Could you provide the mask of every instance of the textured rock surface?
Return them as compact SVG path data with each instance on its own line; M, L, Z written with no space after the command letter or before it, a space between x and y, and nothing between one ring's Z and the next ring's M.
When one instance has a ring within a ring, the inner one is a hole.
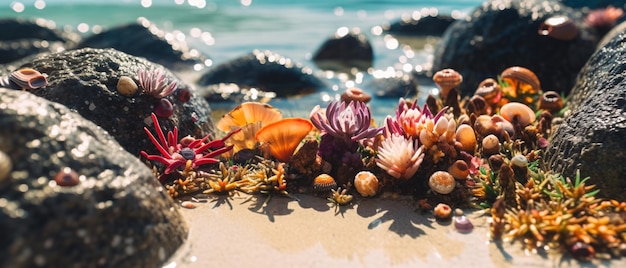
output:
M588 0L561 0L559 1L566 5L572 7L580 7L599 8L606 7L610 5L617 7L625 7L626 3L626 1L622 0L596 0L592 1Z
M166 33L158 28L147 19L142 19L135 23L116 27L88 37L78 44L79 48L91 47L92 48L113 48L131 55L142 57L173 70L188 70L197 64L204 66L205 61L208 57L193 49L189 49L184 41L179 41L174 38L167 40L165 38Z
M49 85L45 88L32 90L31 93L50 100L64 104L108 131L126 149L137 156L141 150L156 152L142 128L151 125L150 115L160 100L148 94L139 92L130 97L120 94L117 89L117 84L120 77L125 76L131 77L138 85L137 74L138 70L142 69L149 70L163 67L140 58L112 49L98 49L86 48L42 56L29 60L25 63L11 68L18 69L24 67L30 67L48 75ZM192 88L178 79L175 75L165 70L167 80L178 82L178 90L171 95L166 97L174 106L174 114L168 118L160 118L161 126L171 131L175 125L180 130L180 138L189 135L199 138L213 132L213 125L210 115L211 111L207 102L201 97L197 96ZM184 102L179 99L179 94L188 90L191 94L190 101Z
M63 106L22 91L0 89L0 151L8 155L12 163L10 175L0 181L0 267L158 267L186 240L187 228L174 201L166 194L150 170L134 156L128 153L109 135L99 127ZM76 186L58 186L53 177L66 166L75 171L80 180Z
M352 68L356 68L362 70L372 67L373 57L373 50L370 43L365 35L360 33L351 32L344 35L335 34L332 38L327 39L318 49L314 54L313 59L317 66L325 70L348 71Z
M374 79L367 83L363 88L368 92L373 92L373 95L383 98L398 98L402 97L406 98L408 97L413 98L417 96L419 87L417 78L416 78L411 74L406 74L398 76L386 78L380 78Z
M558 128L546 153L546 160L552 170L563 174L567 177L574 178L576 170L580 170L582 177L591 176L590 183L595 184L601 189L600 194L606 196L623 200L626 187L626 126L626 79L626 49L623 45L626 40L626 35L623 33L616 36L605 46L597 51L583 68L574 87L570 96L572 113Z
M237 85L241 88L254 88L268 92L275 92L277 97L283 97L314 92L318 89L326 86L323 81L313 75L311 69L303 67L290 59L281 56L270 51L260 51L256 50L251 53L219 65L211 69L199 79L198 84L204 86L214 85L222 83L233 83Z
M61 30L54 28L54 23L41 19L35 21L20 19L0 19L0 63L8 63L22 58L31 55L43 52L56 52L64 50L74 47L80 39L79 35L75 33Z
M536 73L544 91L552 90L560 92L568 92L573 87L578 72L593 53L600 36L593 30L582 24L584 14L554 1L538 0L496 0L486 2L469 15L468 19L455 22L448 28L435 52L435 59L433 63L433 72L450 67L458 71L464 76L463 82L458 88L462 95L471 95L482 80L489 77L495 78L506 68L513 66L527 67ZM539 36L538 30L542 22L551 16L559 14L567 15L579 26L580 32L573 40L567 41L558 40L547 36Z
M441 36L445 31L455 20L450 15L424 16L420 16L416 19L412 17L404 17L398 21L394 22L389 25L383 26L383 29L392 34L398 35L415 36Z

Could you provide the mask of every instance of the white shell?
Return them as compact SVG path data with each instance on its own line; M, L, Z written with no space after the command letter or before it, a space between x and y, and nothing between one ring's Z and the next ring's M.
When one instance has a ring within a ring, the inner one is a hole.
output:
M379 182L376 176L372 173L368 171L362 171L357 173L354 181L354 185L356 189L362 196L366 197L375 196L378 190L379 186Z
M449 173L445 171L436 171L430 176L429 181L429 185L432 190L440 194L448 194L452 192L456 186L456 182L453 176Z

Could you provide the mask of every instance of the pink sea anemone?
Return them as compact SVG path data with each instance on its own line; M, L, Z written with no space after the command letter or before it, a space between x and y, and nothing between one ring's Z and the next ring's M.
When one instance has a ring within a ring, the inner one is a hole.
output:
M420 166L424 158L423 147L419 146L417 142L397 134L393 134L385 139L381 144L377 155L376 164L394 178L408 180L414 175Z

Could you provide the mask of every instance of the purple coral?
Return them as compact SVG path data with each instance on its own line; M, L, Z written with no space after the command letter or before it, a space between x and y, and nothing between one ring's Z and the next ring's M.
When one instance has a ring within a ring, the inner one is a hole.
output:
M195 169L202 165L219 162L215 157L232 149L233 145L226 146L224 141L241 129L230 132L223 138L207 142L208 135L201 139L197 139L190 137L186 137L178 141L178 130L176 126L173 131L168 131L166 138L158 122L156 115L153 112L151 116L154 123L158 139L144 126L144 129L151 141L162 155L150 155L144 151L141 151L141 155L150 160L159 162L166 165L165 174L169 174L179 168L184 166L186 170L191 169Z
M170 82L166 79L164 69L160 68L155 70L154 69L148 70L143 69L138 71L138 77L139 83L144 92L153 96L156 98L163 98L171 94L175 91L177 87L177 83L174 81Z
M325 116L321 111L319 105L315 107L311 113L311 122L321 131L325 134L328 134L338 138L356 141L375 137L383 128L370 128L371 120L371 114L369 109L364 102L357 101L343 102L334 101L330 103L326 110Z

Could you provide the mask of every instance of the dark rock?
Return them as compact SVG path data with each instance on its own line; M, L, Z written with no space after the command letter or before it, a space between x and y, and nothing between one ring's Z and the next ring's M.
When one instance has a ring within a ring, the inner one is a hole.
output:
M371 92L377 97L382 98L398 98L402 97L405 98L409 97L412 98L417 96L419 87L417 78L410 74L404 74L399 76L379 78L376 78L366 83L364 87L363 86L364 91Z
M185 70L192 69L194 65L199 64L205 67L205 61L208 57L195 50L193 52L187 46L186 42L178 40L174 38L167 40L165 38L166 33L148 20L144 19L134 23L124 25L104 31L86 38L78 44L79 48L91 47L92 48L113 48L131 55L142 57L173 70Z
M448 68L453 68L463 75L463 82L458 88L463 96L471 95L481 81L487 78L495 78L505 69L512 66L523 66L535 72L541 82L542 89L567 93L574 84L577 73L594 51L601 34L583 24L584 14L553 1L535 0L512 1L508 0L498 0L486 2L469 15L469 19L456 21L448 28L435 52L432 71ZM538 34L539 26L548 18L558 14L567 16L579 27L579 33L573 40L565 41Z
M137 57L112 49L100 49L86 48L41 56L16 68L29 67L48 75L49 85L45 88L30 90L33 94L65 105L105 129L127 150L137 156L141 150L156 152L143 129L152 125L150 115L161 100L139 90L136 94L129 97L120 94L117 89L117 84L120 77L125 76L131 77L138 85L137 72L142 69L146 70L164 68L141 58ZM198 138L213 133L213 123L210 117L211 111L207 102L196 94L194 89L180 80L173 74L165 69L166 78L170 81L176 81L178 85L176 92L164 98L173 103L174 113L168 118L160 118L160 125L170 131L177 125L181 137L188 135ZM191 93L191 97L187 102L181 101L180 94L185 92Z
M200 77L198 85L207 86L223 83L232 83L237 85L241 88L255 88L267 92L275 92L277 97L291 96L310 93L326 86L323 81L313 75L311 69L305 68L289 59L268 51L260 51L256 50L251 53L225 63L216 66Z
M76 33L61 30L54 28L54 24L43 19L39 19L35 21L20 19L0 19L0 63L8 63L25 57L31 55L44 52L55 52L74 47L81 37Z
M9 175L0 179L0 261L0 267L160 267L177 249L187 237L187 227L175 203L163 190L150 169L126 151L109 135L99 127L62 105L35 96L23 91L0 89L0 153L8 155L12 163ZM78 179L76 186L60 186L63 181L56 182L54 177L65 168L71 168L69 178Z
M373 50L370 43L365 35L360 33L351 32L344 35L335 34L332 38L327 39L314 54L313 59L317 66L325 70L344 71L349 72L351 68L356 68L362 70L372 67L373 57Z
M410 17L406 17L394 22L389 25L384 25L383 29L392 34L404 36L439 36L443 35L445 31L455 20L450 15L439 15L435 16L421 16L417 19Z
M601 8L609 6L620 7L625 7L626 3L626 1L622 0L597 0L593 1L585 0L560 0L560 2L567 6L577 8L581 8L585 7L594 9Z
M595 53L581 71L576 84L571 93L568 103L572 113L556 130L551 143L546 152L546 161L549 167L554 171L562 174L566 177L574 178L578 169L582 177L591 176L590 184L595 184L600 190L600 196L624 200L626 165L626 122L626 65L622 64L626 59L626 49L623 45L626 40L626 35L623 33L616 36L606 45Z

